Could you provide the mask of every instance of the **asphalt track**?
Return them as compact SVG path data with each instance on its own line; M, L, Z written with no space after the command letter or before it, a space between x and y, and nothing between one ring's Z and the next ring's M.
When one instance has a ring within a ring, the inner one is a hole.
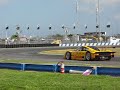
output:
M113 58L109 61L84 61L68 60L64 60L62 55L49 55L39 54L37 53L42 51L49 50L57 50L64 49L66 48L54 47L41 47L37 48L0 48L0 60L36 60L48 62L56 62L63 61L63 60L68 63L74 63L72 64L77 63L79 63L84 65L85 64L97 64L107 66L111 66L120 67L120 57L117 57Z

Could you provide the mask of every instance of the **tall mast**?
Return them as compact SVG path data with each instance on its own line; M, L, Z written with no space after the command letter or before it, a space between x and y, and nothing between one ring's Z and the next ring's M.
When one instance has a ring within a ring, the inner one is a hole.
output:
M76 13L78 13L79 9L78 0L76 0Z
M101 34L100 31L101 33L100 26L100 17L99 13L100 15L99 8L99 0L97 0L96 11L96 30L98 37L99 41L101 41L100 37L101 39Z
M99 0L97 0L96 11L96 32L100 32L100 21L99 8Z

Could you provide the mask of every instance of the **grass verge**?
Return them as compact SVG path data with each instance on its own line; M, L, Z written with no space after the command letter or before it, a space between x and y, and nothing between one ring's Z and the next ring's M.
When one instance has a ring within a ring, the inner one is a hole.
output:
M64 74L56 73L40 72L36 72L24 71L26 72L13 70L0 69L0 90L120 90L120 79L119 77L103 76L92 76L94 75L87 76L83 76L79 74Z

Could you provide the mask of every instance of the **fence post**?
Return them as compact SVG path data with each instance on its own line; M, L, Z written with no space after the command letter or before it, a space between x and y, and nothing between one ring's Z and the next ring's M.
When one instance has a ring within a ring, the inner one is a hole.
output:
M24 71L25 71L25 66L26 64L25 63L21 63L21 70Z
M54 69L53 71L56 72L57 70L57 64L55 64L53 65Z
M98 67L95 67L95 75L99 74L98 73Z

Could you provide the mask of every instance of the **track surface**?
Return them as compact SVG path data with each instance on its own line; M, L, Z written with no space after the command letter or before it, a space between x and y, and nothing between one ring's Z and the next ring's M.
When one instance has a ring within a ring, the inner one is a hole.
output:
M13 48L15 49L7 48L3 48L5 49L1 48L0 51L0 60L37 60L49 62L55 61L59 62L57 61L61 61L63 60L66 62L74 63L89 64L95 64L104 65L115 66L120 67L120 57L116 57L112 59L109 61L82 61L68 60L64 60L63 58L63 56L57 55L46 55L38 54L38 52L47 50L64 49L66 48L54 47L48 47L50 48L44 47L40 47L42 48Z

